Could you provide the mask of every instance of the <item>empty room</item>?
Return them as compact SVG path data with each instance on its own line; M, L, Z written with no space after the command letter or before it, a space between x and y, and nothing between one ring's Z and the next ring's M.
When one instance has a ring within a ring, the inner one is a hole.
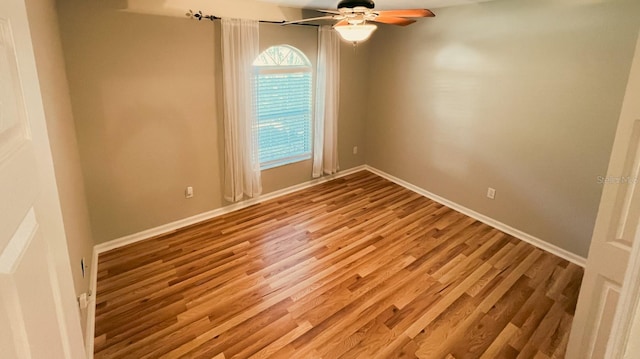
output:
M537 358L640 358L640 251L640 196L636 190L640 173L640 2L634 0L112 0L2 0L0 14L0 358Z

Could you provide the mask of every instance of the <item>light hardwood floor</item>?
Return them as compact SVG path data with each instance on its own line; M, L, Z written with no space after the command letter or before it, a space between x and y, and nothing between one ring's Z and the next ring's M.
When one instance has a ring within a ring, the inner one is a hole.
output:
M95 344L95 358L247 358L563 358L583 272L581 268L372 174L364 171L151 239L99 255Z

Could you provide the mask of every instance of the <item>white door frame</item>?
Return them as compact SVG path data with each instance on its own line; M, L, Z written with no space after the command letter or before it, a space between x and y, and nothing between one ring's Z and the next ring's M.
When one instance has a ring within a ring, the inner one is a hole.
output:
M640 225L639 225L631 248L630 255L620 293L620 296L616 310L616 314L614 318L605 356L607 358L623 358L627 349L634 320L636 317L638 308L640 305ZM636 46L634 58L632 64L629 81L637 81L639 69L638 65L640 62L640 34L639 34ZM638 84L628 84L627 86L635 88L624 95L638 96ZM633 178L629 180L640 183L640 178ZM640 98L636 98L632 101L640 101ZM640 117L636 117L635 120L640 121ZM640 114L634 113L635 116L640 116Z
M623 358L625 354L629 342L633 321L637 314L636 311L640 303L640 235L637 235L630 255L628 267L626 272L614 321L609 343L607 347L606 358Z

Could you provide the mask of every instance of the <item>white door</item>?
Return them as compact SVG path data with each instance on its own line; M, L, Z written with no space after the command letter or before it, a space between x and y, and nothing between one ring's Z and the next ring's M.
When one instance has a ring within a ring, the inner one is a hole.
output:
M604 358L614 325L614 319L623 287L623 282L630 258L632 246L640 245L638 226L640 218L640 39L639 37L620 117L607 174L593 180L601 181L604 187L586 267L585 273L568 346L567 355L568 359ZM631 317L624 320L630 321Z
M66 244L40 92L24 0L0 0L0 358L84 358L78 310L73 289Z

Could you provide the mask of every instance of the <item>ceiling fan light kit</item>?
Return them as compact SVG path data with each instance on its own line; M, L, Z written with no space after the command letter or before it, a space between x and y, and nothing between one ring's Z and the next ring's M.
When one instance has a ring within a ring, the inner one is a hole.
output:
M334 28L344 40L349 42L356 43L360 42L365 41L370 38L373 33L377 28L377 26L373 24L363 24L353 25L349 25L335 26Z

